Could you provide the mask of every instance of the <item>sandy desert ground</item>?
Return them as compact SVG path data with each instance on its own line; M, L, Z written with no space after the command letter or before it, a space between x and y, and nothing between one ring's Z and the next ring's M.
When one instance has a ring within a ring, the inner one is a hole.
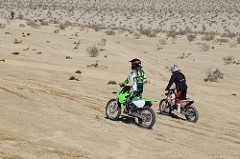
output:
M197 37L189 41L189 34L179 35L173 38L166 33L156 33L155 37L150 37L123 30L105 30L95 31L87 27L79 26L70 26L50 23L45 25L39 21L31 22L24 20L1 18L0 23L0 117L0 158L7 159L60 159L94 158L98 159L113 158L163 158L198 159L202 158L217 159L240 159L240 109L239 105L240 87L240 41L238 36L230 37L223 37L214 33L212 38L207 34L193 34ZM134 118L126 118L122 116L119 121L111 121L105 117L105 107L108 100L116 97L111 92L115 90L120 90L118 84L124 80L130 72L130 65L128 61L136 57L140 58L149 82L145 85L143 96L159 101L153 104L153 108L156 113L156 123L151 131L138 127ZM196 124L185 121L183 116L179 115L179 119L159 114L158 105L171 74L169 67L173 64L178 64L186 77L188 86L188 97L195 100L194 106L199 110L199 120ZM223 79L219 79L215 82L208 82L204 81L207 72L218 68L223 75ZM94 47L99 51L97 57L90 57L88 50ZM108 84L109 81L116 81L117 85ZM72 76L79 80L68 80ZM75 73L78 69L80 73Z

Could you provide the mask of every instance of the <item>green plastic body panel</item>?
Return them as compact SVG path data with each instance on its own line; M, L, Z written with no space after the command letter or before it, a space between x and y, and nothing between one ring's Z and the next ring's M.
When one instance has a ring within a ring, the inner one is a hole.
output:
M118 95L119 101L121 103L125 103L126 101L126 96L128 96L130 94L126 92L127 93L121 94Z

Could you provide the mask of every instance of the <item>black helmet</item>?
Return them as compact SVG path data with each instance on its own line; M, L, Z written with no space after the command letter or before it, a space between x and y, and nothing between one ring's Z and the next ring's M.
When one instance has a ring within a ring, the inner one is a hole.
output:
M130 61L128 61L132 63L132 67L131 65L132 69L136 69L138 69L136 68L141 67L141 61L140 60L135 58L136 59L134 59Z

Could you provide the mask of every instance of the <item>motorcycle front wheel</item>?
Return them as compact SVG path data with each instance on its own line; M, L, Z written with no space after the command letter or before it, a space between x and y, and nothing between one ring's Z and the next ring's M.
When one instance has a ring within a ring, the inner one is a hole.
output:
M144 107L140 112L139 114L143 117L142 118L138 118L138 122L140 127L150 129L154 126L156 118L155 115L155 113L152 108L148 107Z
M193 106L191 105L187 107L185 111L185 117L188 121L196 123L198 121L199 115L197 109Z
M111 120L118 120L119 116L120 118L121 112L121 107L118 102L117 99L113 99L109 100L109 101L106 106L106 110L105 110L107 118L109 118Z
M170 113L170 107L168 103L167 104L166 99L162 99L159 104L159 106L160 114L167 115L171 114Z

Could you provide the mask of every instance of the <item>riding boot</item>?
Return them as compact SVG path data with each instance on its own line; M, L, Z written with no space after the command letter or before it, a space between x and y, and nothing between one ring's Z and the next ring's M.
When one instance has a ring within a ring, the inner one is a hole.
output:
M181 103L177 103L177 113L181 113Z

